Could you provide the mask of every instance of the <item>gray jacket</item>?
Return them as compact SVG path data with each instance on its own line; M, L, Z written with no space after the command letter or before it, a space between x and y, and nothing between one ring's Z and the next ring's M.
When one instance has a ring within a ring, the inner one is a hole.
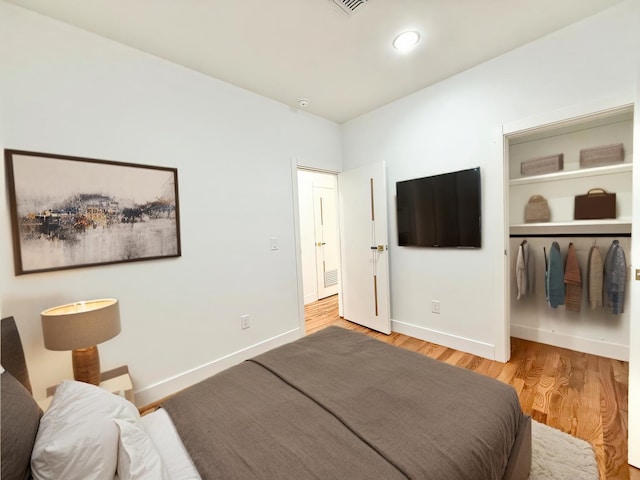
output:
M618 240L614 240L606 256L604 267L604 297L606 306L611 307L613 314L622 314L624 307L624 299L627 265L624 251Z

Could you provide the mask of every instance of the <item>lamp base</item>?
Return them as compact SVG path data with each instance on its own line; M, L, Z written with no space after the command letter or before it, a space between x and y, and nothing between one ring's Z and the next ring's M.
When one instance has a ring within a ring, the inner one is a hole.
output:
M72 359L74 378L76 380L95 385L100 385L100 363L98 349L96 345L91 347L76 349L72 351Z

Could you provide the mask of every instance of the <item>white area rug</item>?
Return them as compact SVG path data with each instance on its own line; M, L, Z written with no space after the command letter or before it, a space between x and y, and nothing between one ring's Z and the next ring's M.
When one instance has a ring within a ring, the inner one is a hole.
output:
M541 423L532 420L532 463L530 480L599 480L598 468L593 448L589 443Z

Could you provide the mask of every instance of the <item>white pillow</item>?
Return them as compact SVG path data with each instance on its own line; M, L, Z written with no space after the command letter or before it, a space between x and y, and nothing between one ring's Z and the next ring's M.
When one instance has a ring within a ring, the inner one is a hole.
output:
M152 412L147 414L142 417L142 421L144 428L160 455L172 480L202 480L176 429L171 419L165 409L160 408Z
M126 421L115 419L114 421L117 425L120 431L118 451L117 472L120 480L169 480L169 476L163 464L161 457L146 432L136 424Z
M116 472L119 430L113 420L118 419L141 425L140 416L135 406L125 399L93 385L74 381L65 381L58 385L50 406L41 419L31 459L32 474L35 480L63 479L68 480L113 480Z

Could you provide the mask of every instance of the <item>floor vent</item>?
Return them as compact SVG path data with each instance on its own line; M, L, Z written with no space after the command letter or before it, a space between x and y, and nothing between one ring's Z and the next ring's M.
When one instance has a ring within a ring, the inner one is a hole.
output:
M340 7L343 11L349 15L352 15L355 11L369 0L333 0L334 3Z

